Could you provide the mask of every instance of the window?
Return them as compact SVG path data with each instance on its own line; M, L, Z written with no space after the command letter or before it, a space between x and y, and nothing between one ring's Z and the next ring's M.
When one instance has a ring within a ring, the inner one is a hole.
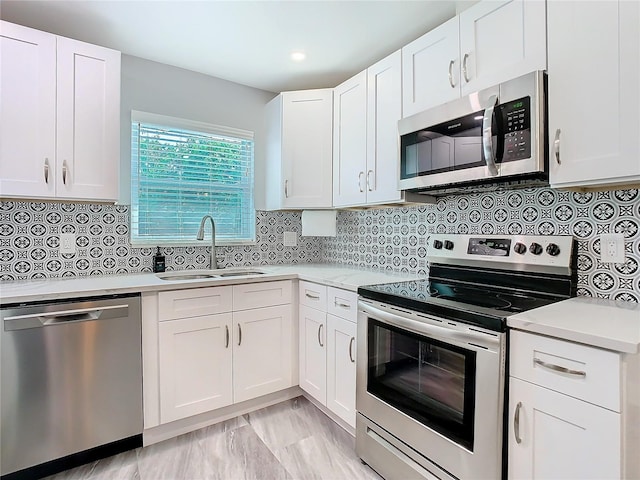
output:
M217 243L222 245L255 242L255 213L253 199L254 144L252 132L140 112L132 111L131 214L131 244L141 246L198 244L196 238L202 216L209 214L215 219Z

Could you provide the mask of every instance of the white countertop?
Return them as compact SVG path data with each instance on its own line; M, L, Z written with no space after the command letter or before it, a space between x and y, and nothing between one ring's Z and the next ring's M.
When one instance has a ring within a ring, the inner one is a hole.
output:
M634 354L640 352L640 304L628 302L621 302L585 297L576 297L508 317L508 326L521 330L559 338L615 351Z
M422 276L375 270L367 270L333 264L296 264L292 265L257 266L249 268L266 272L262 275L190 280L162 280L152 273L43 279L7 282L0 283L0 303L6 304L118 294L179 289L289 279L297 278L353 291L362 285L418 279ZM196 273L194 269L188 273Z

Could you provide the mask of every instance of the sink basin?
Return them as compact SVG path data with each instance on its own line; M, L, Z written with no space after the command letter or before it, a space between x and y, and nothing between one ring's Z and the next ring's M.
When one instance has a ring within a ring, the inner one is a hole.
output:
M219 276L214 274L196 273L192 274L182 273L169 273L165 274L157 274L158 278L162 280L172 281L177 280L184 280L205 279L216 278Z
M160 273L156 274L159 279L167 281L193 280L202 279L212 279L224 277L236 277L265 274L265 272L256 269L246 268L234 268L227 271L223 269L192 271L177 271Z
M228 277L241 276L254 275L263 274L265 273L261 271L251 270L248 270L244 271L236 271L224 272L217 275L220 277Z

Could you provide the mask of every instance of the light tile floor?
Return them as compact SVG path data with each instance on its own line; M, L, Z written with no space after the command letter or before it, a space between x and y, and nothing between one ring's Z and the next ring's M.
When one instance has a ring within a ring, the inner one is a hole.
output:
M368 467L362 464L356 455L354 438L328 418L303 396L156 444L90 463L48 478L48 480L186 480L213 479L217 480L256 479L381 480L379 476Z

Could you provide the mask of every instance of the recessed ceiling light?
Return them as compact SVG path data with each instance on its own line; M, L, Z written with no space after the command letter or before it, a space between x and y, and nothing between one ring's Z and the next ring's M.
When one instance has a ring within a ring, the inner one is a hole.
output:
M291 59L294 61L299 62L303 61L306 57L306 54L303 52L299 51L295 51L291 53Z

